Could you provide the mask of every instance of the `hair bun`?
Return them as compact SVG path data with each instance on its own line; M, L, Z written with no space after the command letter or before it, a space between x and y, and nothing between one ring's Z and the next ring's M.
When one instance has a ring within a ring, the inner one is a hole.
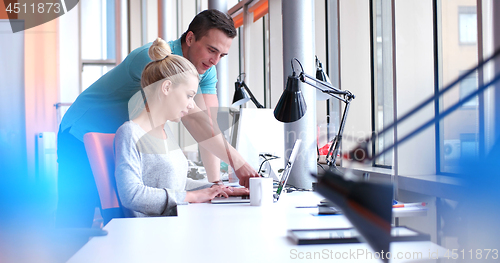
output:
M151 60L156 61L164 59L166 56L171 54L172 52L169 45L162 39L161 38L157 38L153 43L149 49L148 53Z

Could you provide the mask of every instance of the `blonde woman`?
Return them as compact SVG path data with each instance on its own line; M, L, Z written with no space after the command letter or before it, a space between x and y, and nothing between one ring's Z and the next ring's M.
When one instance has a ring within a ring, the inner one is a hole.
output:
M172 54L169 45L161 39L156 39L149 50L149 55L152 61L145 68L141 77L141 85L143 89L139 95L142 106L132 120L124 123L117 131L115 139L116 169L115 174L119 197L127 215L134 217L148 216L175 215L177 205L192 202L206 202L219 195L223 196L248 194L248 188L235 188L201 182L187 178L187 161L181 150L177 144L166 121L179 122L182 117L195 107L194 97L198 89L199 76L195 67L184 57Z

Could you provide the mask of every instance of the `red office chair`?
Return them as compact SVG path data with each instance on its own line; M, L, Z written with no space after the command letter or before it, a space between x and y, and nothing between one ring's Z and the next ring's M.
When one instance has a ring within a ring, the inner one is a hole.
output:
M115 170L114 149L113 145L115 134L108 134L91 132L84 135L84 141L85 147L89 160L90 164L95 180L101 204L101 214L105 225L113 218L121 218L125 217L122 208L117 192L115 178L114 174Z

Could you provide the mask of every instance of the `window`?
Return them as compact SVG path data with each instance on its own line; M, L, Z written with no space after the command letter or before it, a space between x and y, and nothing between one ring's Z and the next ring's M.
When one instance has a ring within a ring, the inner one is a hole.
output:
M477 21L476 6L458 6L458 19L459 41L460 44L471 45L475 45L477 41ZM472 1L473 4L476 1Z
M437 0L407 1L371 0L372 39L372 131L379 132L393 122L392 117L400 118L424 101L441 91L478 64L478 57L487 57L491 43L491 19L488 15L491 8L491 1L461 0ZM463 162L484 154L491 143L491 138L486 137L490 132L492 108L490 94L487 92L466 102L453 112L440 120L438 124L422 131L408 141L398 145L397 163L391 163L392 153L374 160L373 166L389 167L397 165L397 173L401 175L410 174L454 173ZM474 72L450 88L444 95L428 104L407 120L398 124L395 132L399 140L436 116L442 113L477 90L479 86L492 74L486 69ZM391 136L394 132L390 130L371 145L375 155L388 146L392 145ZM436 164L434 168L413 165L411 159L418 155L421 163ZM344 44L342 54L347 49ZM481 6L476 7L479 2Z
M467 77L460 82L460 97L461 101L463 99L471 93L477 90L477 73L472 73ZM476 97L468 101L464 104L463 103L462 107L467 108L474 108L478 106L478 98L476 95Z
M441 46L439 59L441 67L439 78L441 83L440 88L446 87L478 63L476 0L461 1L460 4L468 6L460 6L456 0L441 0L441 9L437 9L441 18L437 25L441 28ZM440 130L438 140L440 147L440 164L436 172L449 173L455 173L462 158L466 159L477 156L479 147L479 132L480 128L479 99L476 97L466 103L461 107L443 119L440 123ZM440 100L440 112L444 111L477 89L478 85L478 72L471 74L444 94Z
M82 78L82 91L84 90L116 65L116 57L115 0L96 0L94 1L81 1L81 44Z

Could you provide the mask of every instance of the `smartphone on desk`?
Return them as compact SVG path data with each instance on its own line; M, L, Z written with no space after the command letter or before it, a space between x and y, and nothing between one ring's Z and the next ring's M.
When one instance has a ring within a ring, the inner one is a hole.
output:
M338 228L336 229L318 229L296 230L288 230L288 236L296 245L315 244L329 244L352 243L362 243L361 239L357 230L353 228ZM400 226L391 228L391 233L392 237L391 242L412 241L430 241L430 235L426 234L404 226Z
M341 214L342 212L335 204L327 199L322 199L318 205L318 214L320 215L324 215Z

